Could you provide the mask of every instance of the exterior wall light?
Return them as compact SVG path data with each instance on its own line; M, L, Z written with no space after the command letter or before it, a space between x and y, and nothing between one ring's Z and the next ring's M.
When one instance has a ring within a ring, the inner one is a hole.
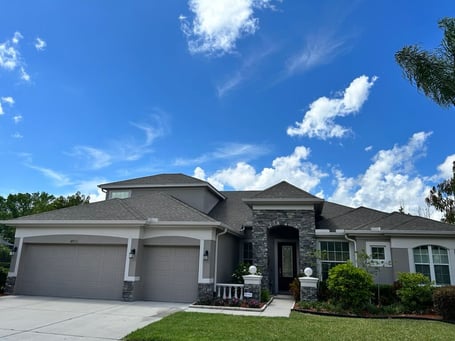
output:
M129 258L131 259L135 257L136 251L136 249L131 249L129 254Z
M203 256L204 261L207 261L208 260L209 252L208 250L205 250Z
M14 256L17 252L17 246L13 246L13 247L10 252L10 256Z

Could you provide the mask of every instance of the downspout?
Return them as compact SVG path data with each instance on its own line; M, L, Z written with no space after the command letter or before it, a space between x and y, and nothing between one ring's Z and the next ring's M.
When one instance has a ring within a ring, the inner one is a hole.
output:
M357 247L356 240L353 239L348 237L348 235L345 235L345 239L353 243L354 245L354 264L357 268L358 265L357 260Z
M226 227L223 232L220 233L216 235L215 246L215 256L214 275L214 287L213 292L216 292L217 275L218 263L218 248L219 236L226 234L228 232L228 228Z

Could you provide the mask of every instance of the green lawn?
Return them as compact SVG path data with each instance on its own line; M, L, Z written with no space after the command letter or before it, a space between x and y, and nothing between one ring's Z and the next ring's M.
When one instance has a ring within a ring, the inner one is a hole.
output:
M455 340L455 325L436 321L425 321L394 319L369 319L326 317L292 312L290 318L278 318L237 316L217 314L178 312L146 327L130 334L124 339L129 341L136 340L255 340L375 340Z

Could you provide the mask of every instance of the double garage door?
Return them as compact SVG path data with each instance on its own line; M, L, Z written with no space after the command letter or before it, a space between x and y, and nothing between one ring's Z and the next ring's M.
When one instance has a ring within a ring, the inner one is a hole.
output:
M123 283L126 252L126 246L118 245L68 245L46 244L24 244L15 289L16 294L70 297L112 299L121 299Z
M126 246L118 245L79 245L45 244L24 244L15 289L16 294L106 299L122 299L122 293L126 254ZM140 274L142 285L142 297L137 298L146 300L178 302L192 302L197 298L198 292L199 247L187 246L145 246L142 255L138 254L142 261L142 270Z

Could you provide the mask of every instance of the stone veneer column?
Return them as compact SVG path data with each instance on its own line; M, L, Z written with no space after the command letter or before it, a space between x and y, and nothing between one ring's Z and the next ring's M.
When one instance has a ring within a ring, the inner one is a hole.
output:
M5 284L4 291L5 294L8 295L13 295L14 293L15 284L16 280L16 277L7 277Z
M315 231L315 215L313 210L269 210L253 209L253 216L252 232L253 242L253 259L254 263L262 273L263 277L262 284L264 288L270 289L270 274L271 264L274 260L269 258L269 228L276 226L288 226L296 228L299 236L297 249L298 255L298 260L297 275L302 272L308 266L314 267L316 263L314 252L316 246Z

